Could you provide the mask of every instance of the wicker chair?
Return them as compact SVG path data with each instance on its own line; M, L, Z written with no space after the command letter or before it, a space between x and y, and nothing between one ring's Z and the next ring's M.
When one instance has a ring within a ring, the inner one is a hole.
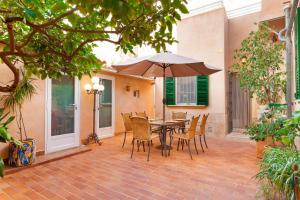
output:
M187 115L187 112L172 112L172 118L173 120L180 119L186 119ZM173 130L175 133L176 131L175 132L176 128L178 128L178 133L181 129L183 132L185 128L185 124L183 122L183 124L177 127L175 127L174 126Z
M200 127L199 133L198 131L196 134L199 135L200 144L203 152L204 152L203 146L202 143L202 137L203 135L204 142L207 149L208 149L208 147L205 136L206 131L206 127L207 119L209 115L210 114L205 115L205 113L202 117Z
M193 159L192 156L190 146L190 142L193 138L194 141L195 149L198 155L198 151L197 149L195 137L197 125L199 118L199 116L195 117L193 117L191 123L190 127L188 128L186 132L183 132L186 134L179 134L177 133L173 134L173 135L170 141L170 147L172 144L173 137L178 138L177 148L177 152L179 149L179 145L181 141L182 146L182 150L184 146L185 141L187 144L188 148L191 159ZM170 154L170 149L169 152Z
M147 118L141 117L131 117L131 122L133 134L132 146L131 157L132 158L134 149L135 141L137 141L138 146L142 141L143 145L146 141L148 145L148 154L147 161L149 161L150 153L151 140L159 136L156 134L152 134L151 127Z
M136 112L136 116L140 117L144 117L144 118L148 117L145 111L143 112Z
M122 146L123 149L125 143L127 134L128 132L132 132L131 120L129 119L132 117L132 113L121 113L123 119L124 127L125 127L124 138Z

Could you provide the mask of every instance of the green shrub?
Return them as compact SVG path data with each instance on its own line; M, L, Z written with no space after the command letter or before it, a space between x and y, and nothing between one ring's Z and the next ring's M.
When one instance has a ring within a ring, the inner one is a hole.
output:
M293 199L294 195L293 190L293 180L294 174L291 167L295 164L299 165L300 163L298 151L293 148L276 148L269 148L265 150L263 159L261 160L260 167L260 171L257 173L256 178L262 181L266 181L275 189L274 193L276 192L282 197L289 199Z

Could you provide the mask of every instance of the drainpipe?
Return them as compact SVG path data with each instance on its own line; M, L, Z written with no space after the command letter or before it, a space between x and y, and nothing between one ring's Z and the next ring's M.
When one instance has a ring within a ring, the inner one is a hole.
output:
M287 5L286 3L284 7L285 21L285 28L286 32L284 40L286 48L285 55L285 64L287 76L286 81L286 92L287 112L287 116L289 119L292 115L292 71L291 62L292 64L291 57L292 52L291 35L291 31L288 32L288 27L290 27L290 20L291 20L290 16L290 12L291 8L289 2Z
M286 49L285 54L285 65L287 74L286 83L286 101L288 106L287 111L287 116L289 119L292 115L292 98L293 100L292 93L292 86L293 82L292 73L292 48L291 33L293 26L295 18L296 12L298 6L299 0L293 0L292 6L290 5L290 1L285 2L284 4L285 24L285 28L279 32L278 36L279 36L280 41L285 42ZM283 37L283 32L285 32L285 34Z

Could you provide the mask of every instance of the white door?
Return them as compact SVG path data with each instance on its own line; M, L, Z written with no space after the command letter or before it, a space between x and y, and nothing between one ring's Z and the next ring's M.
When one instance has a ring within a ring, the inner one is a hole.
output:
M46 99L47 103L46 112L46 139L45 143L46 147L46 153L53 152L79 146L79 87L79 83L78 79L74 78L70 78L64 75L60 80L47 80L47 95Z
M114 135L115 123L115 81L114 77L102 75L98 77L101 79L102 83L104 86L104 90L102 94L103 95L97 95L97 106L98 108L96 114L96 128L98 137L101 138L110 137Z

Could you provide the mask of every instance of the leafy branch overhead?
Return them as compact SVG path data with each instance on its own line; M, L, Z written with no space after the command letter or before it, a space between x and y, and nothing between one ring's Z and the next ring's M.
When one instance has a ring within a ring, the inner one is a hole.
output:
M240 49L235 51L234 56L234 63L232 69L233 72L236 72L240 80L241 87L247 89L253 97L255 95L258 102L263 105L266 104L280 102L282 96L285 91L286 76L285 72L281 68L283 61L283 54L284 46L282 43L274 41L272 37L271 38L272 32L269 26L265 23L260 23L257 32L251 32L247 38L243 40Z
M54 78L58 78L63 74L80 77L84 74L90 74L92 70L100 68L102 62L99 62L93 52L93 48L96 41L114 43L117 50L121 50L125 53L132 52L134 46L144 45L149 45L159 51L166 49L166 45L175 42L172 36L172 27L175 22L181 19L180 14L189 12L185 6L186 1L178 0L150 0L146 1L134 0L101 0L97 1L75 0L8 0L0 2L0 44L4 45L3 51L0 51L0 58L14 74L14 81L10 85L0 86L0 92L9 92L14 91L19 82L19 71L15 64L22 63L29 75L33 74L43 79L47 77Z

